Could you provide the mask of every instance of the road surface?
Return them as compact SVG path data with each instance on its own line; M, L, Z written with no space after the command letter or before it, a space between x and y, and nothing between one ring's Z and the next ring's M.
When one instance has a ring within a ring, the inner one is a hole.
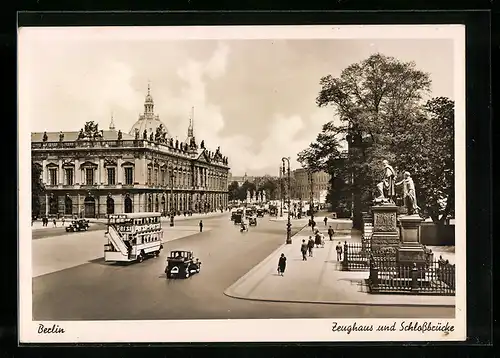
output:
M212 230L165 243L165 249L159 258L152 258L140 263L124 265L109 264L100 259L75 267L33 278L33 319L38 320L143 320L188 319L241 319L274 318L414 318L445 318L454 314L454 308L426 307L410 307L312 304L249 301L227 297L222 292L280 246L285 240L285 227L283 222L270 222L267 217L260 219L257 227L251 227L249 232L240 234L238 226L232 224L228 215L203 220L206 226L212 226ZM185 280L167 280L164 273L165 259L168 251L178 249L192 250L203 263L200 273ZM184 220L183 225L198 226L199 219ZM298 231L302 227L295 225L292 232ZM96 236L103 233L96 230Z
M32 230L32 240L39 239L43 239L43 238L59 236L63 235L67 235L66 227L62 227L60 223L57 223L60 225L57 227L49 227ZM87 231L99 231L105 229L105 224L101 223L91 223ZM79 235L77 234L82 233L86 231L83 231L71 233L68 234L73 234ZM50 222L49 225L53 225Z

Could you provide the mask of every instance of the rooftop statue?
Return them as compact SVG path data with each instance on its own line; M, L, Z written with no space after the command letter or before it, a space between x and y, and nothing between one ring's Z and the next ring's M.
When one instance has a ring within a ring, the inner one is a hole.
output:
M59 141L61 141L61 143L64 139L64 133L61 131L60 130L59 137Z
M120 129L118 132L118 140L122 140L122 133Z
M43 135L43 142L47 142L48 138L46 130Z
M143 139L146 140L147 140L147 132L146 128L143 132Z

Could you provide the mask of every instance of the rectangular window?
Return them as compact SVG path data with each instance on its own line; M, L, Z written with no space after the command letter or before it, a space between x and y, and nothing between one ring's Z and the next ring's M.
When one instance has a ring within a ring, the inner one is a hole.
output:
M124 169L125 175L125 184L128 185L133 185L133 168L131 167L127 167Z
M90 168L86 168L88 169L85 169L86 181L85 180L86 185L93 185L94 183L94 170Z
M116 183L116 175L115 168L108 168L107 171L107 181L108 185L115 185Z
M152 177L152 172L151 168L148 168L147 181L148 184L150 185L152 181L151 175Z
M56 168L52 168L50 169L49 170L49 181L50 185L57 185L57 170Z
M65 170L66 176L66 185L73 185L73 168L68 168Z
M163 170L161 170L160 177L160 185L164 186L165 184L165 171Z
M158 177L158 169L155 169L154 184L157 185L159 184Z

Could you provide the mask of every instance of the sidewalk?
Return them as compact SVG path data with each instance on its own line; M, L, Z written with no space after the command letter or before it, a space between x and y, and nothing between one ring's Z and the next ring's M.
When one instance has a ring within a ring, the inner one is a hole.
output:
M346 241L351 242L360 240L359 238L343 237L334 236L334 240L329 242L327 234L325 248L313 248L313 257L308 257L308 261L302 261L302 255L300 251L302 239L307 239L311 234L310 227L306 227L294 236L292 244L282 246L227 289L224 293L229 297L252 300L288 302L334 304L383 305L410 306L455 306L455 296L426 296L369 294L365 281L369 277L369 272L352 272L340 271L340 264L336 259L335 247L337 243ZM284 277L277 275L277 264L281 252L287 257L287 265ZM325 228L320 226L320 231L325 232Z
M91 231L46 238L42 240L32 240L32 277L35 277L55 272L88 263L93 260L103 258L104 254L104 246L107 242L103 231ZM199 229L195 226L175 226L164 230L163 239L164 243L179 239L199 233ZM212 227L206 225L203 229L204 232L210 231Z

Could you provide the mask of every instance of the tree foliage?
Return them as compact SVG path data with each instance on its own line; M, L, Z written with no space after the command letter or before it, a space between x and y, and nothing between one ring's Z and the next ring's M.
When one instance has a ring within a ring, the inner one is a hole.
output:
M446 211L453 211L453 143L454 103L446 98L436 98L423 103L424 96L429 92L431 81L428 74L418 70L413 62L401 62L392 57L376 54L363 61L349 66L343 70L339 78L328 75L320 80L321 89L317 98L317 105L321 107L332 106L341 124L325 123L315 142L298 154L298 160L312 171L323 170L332 175L332 188L327 199L334 207L347 200L346 190L353 194L355 213L359 218L361 212L371 201L376 183L381 180L382 160L387 159L401 175L404 170L410 172L416 184L418 200L425 213L435 220ZM346 140L349 145L349 157L344 159L339 151L340 140Z

